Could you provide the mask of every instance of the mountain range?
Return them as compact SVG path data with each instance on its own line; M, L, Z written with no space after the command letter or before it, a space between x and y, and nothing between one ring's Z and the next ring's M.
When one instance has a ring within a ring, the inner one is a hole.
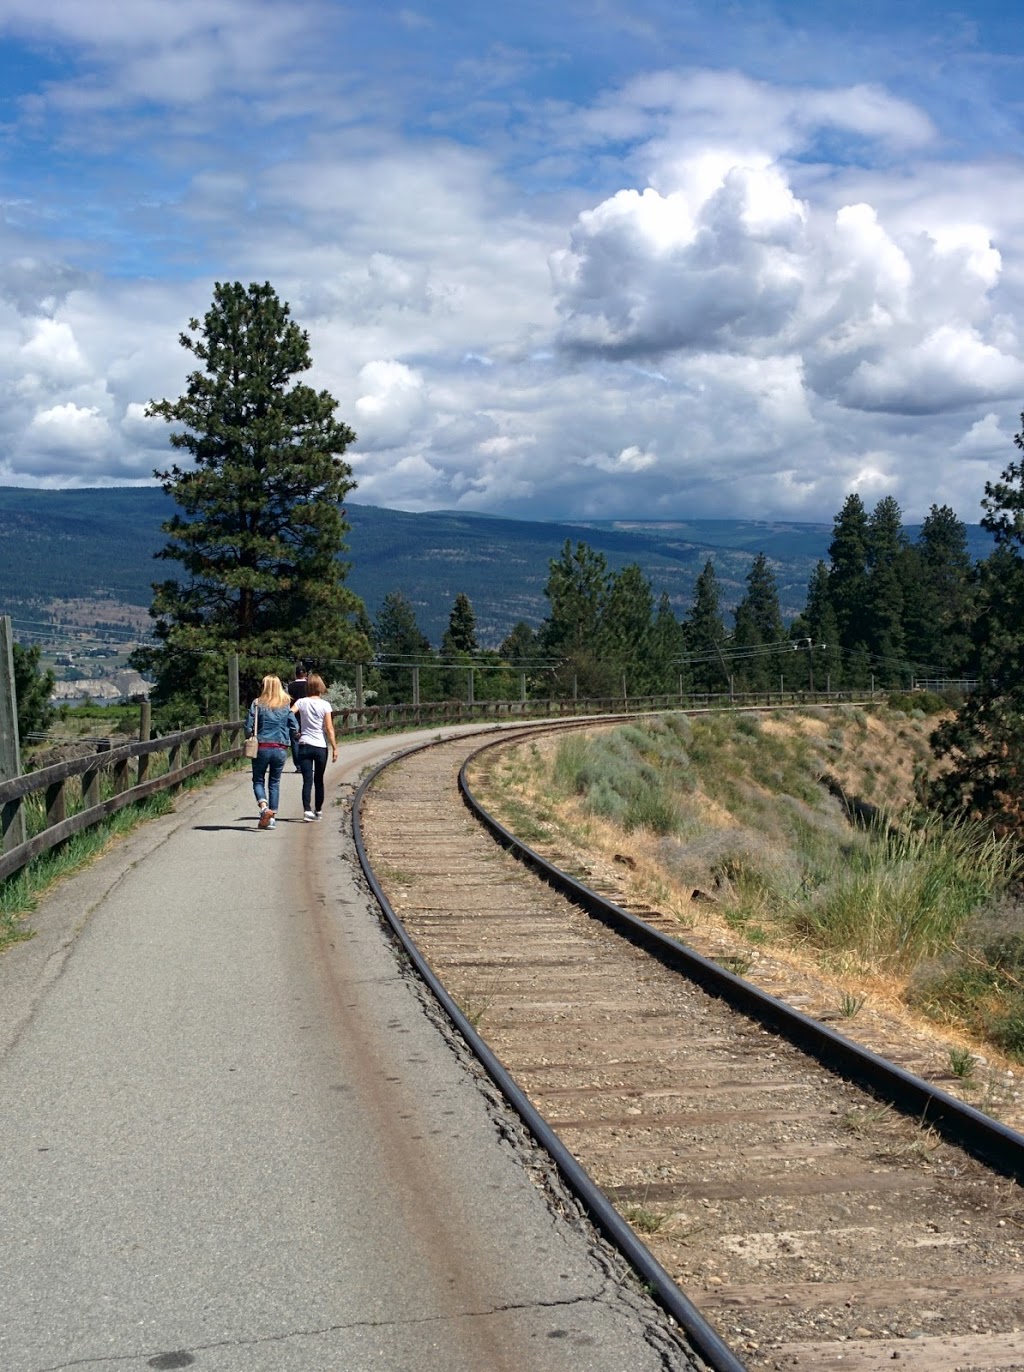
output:
M753 556L763 552L774 569L783 615L788 620L802 609L814 563L826 557L833 530L831 524L715 519L542 522L460 512L413 513L348 502L348 584L363 599L372 617L389 591L399 590L413 603L422 630L438 644L456 594L464 591L473 603L481 644L495 646L519 619L537 625L548 609L543 593L551 560L558 556L566 540L584 542L605 556L610 570L637 562L651 581L655 597L667 591L678 617L690 610L695 580L709 557L713 560L727 610L740 600ZM115 622L150 605L152 581L173 575L176 563L153 560L165 540L160 526L177 508L158 486L53 490L0 487L0 611L21 621L68 614L68 606L86 604L93 623ZM992 544L980 526L970 525L967 532L973 557L986 556Z

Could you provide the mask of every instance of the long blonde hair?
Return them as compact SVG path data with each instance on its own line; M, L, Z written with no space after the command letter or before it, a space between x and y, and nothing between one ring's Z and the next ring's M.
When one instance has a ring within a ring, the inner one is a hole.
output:
M275 675L268 675L263 678L261 691L256 702L266 708L279 708L290 705L290 698L279 677Z

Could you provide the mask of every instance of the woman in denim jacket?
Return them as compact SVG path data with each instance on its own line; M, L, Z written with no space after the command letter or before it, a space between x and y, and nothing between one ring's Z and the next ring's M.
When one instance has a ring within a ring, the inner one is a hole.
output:
M259 744L257 757L252 760L252 781L254 794L260 810L258 825L260 829L275 828L275 815L279 802L280 778L294 738L298 736L298 723L291 711L290 697L277 676L269 675L263 678L261 692L249 709L246 730L248 737L256 730ZM269 800L263 784L269 771Z

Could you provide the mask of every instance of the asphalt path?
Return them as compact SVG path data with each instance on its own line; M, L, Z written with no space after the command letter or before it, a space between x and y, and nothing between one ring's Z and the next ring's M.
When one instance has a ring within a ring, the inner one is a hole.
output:
M286 772L277 829L260 833L247 771L180 798L172 814L144 825L47 897L31 920L35 936L0 957L0 1369L4 1372L131 1372L135 1369L196 1367L196 1372L570 1372L642 1372L692 1368L668 1321L587 1224L393 946L357 871L345 802L366 762L408 745L408 738L348 743L328 775L328 803L321 824L302 823L299 777Z

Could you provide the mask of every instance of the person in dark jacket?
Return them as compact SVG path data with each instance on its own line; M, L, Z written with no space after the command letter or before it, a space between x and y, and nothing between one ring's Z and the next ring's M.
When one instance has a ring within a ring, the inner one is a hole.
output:
M246 730L247 735L257 734L259 746L257 756L252 761L252 781L254 794L259 808L259 829L274 829L279 801L280 779L290 747L298 738L299 730L288 693L277 676L269 675L263 678L261 693L250 706ZM269 799L264 785L269 775Z
M303 662L297 662L294 671L294 678L289 684L287 689L292 707L309 694L307 670ZM298 747L297 741L293 741L291 747L293 765L296 772L301 771Z

